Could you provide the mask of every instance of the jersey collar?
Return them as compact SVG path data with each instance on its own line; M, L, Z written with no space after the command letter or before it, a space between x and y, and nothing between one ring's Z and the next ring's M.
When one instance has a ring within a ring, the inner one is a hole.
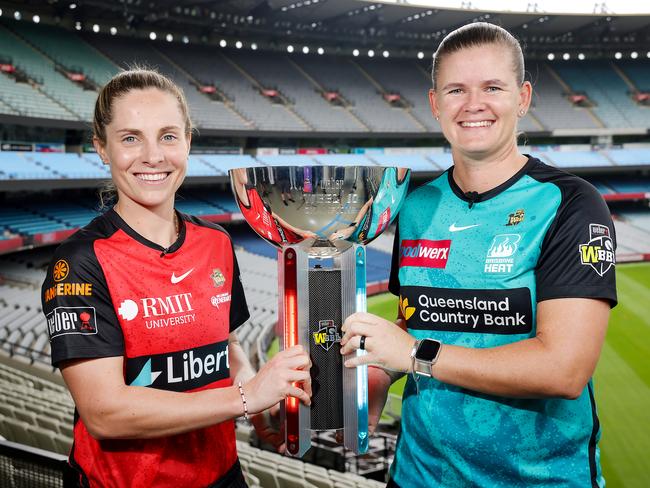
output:
M472 202L472 204L488 200L500 194L512 186L536 164L539 160L529 155L524 154L528 159L524 166L511 177L503 183L485 192L472 196L471 198L467 196L458 185L453 178L453 166L448 169L447 173L449 186L457 197L466 202Z
M179 227L179 235L176 241L167 248L165 248L156 243L145 238L128 225L115 210L112 208L106 212L106 215L112 223L136 241L148 247L163 253L163 255L172 253L178 250L182 245L185 239L186 233L186 226L183 214L174 209L178 217Z

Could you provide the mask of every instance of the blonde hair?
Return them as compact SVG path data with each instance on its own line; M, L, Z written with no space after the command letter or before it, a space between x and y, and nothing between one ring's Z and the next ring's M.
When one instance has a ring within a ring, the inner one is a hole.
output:
M113 116L113 102L133 90L142 90L153 88L169 93L178 101L185 125L185 132L188 136L192 130L192 124L186 99L182 90L170 79L154 70L137 66L135 66L117 74L104 86L100 92L95 105L93 124L93 134L102 144L106 144L106 126L111 123Z
M518 85L522 85L524 78L524 59L522 49L518 40L506 30L496 25L484 22L474 22L461 27L449 33L441 42L433 57L432 77L433 89L436 90L436 82L439 72L441 63L444 58L449 55L465 48L482 46L488 44L499 44L509 49L512 55L513 63L513 69Z
M133 90L142 90L154 88L170 94L177 100L183 117L185 134L189 135L193 129L188 106L182 89L167 77L150 68L134 65L125 70L118 73L102 88L95 104L93 123L93 135L101 144L106 145L106 126L111 123L113 116L113 104L115 100L127 94ZM112 181L108 181L99 190L100 209L105 209L115 204L117 200L117 191L115 185Z

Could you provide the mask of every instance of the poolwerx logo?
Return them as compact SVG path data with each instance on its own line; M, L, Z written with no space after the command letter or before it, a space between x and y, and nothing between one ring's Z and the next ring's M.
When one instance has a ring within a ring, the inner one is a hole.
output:
M421 239L423 240L402 240L400 247L400 267L409 266L436 268L445 268L448 260L450 250L451 240L441 240L435 241Z
M164 354L127 359L126 375L128 384L132 386L141 386L173 391L186 391L198 388L229 377L228 340L206 345L201 347Z
M590 266L602 277L611 267L615 265L615 258L614 245L607 226L592 223L589 227L590 235L590 239L588 243L579 245L581 264Z

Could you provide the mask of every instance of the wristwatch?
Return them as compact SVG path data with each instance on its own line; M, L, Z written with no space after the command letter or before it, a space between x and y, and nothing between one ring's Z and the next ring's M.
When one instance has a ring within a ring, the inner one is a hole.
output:
M442 344L440 341L434 339L427 338L419 340L414 344L411 354L413 375L419 375L428 377L432 377L432 367L437 361L439 357Z

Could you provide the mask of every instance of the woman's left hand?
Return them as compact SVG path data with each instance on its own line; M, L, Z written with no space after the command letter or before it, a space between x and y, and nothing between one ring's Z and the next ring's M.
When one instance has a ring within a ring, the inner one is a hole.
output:
M400 319L395 323L369 313L357 312L347 318L342 327L344 335L341 341L341 354L349 354L360 348L361 337L365 335L364 348L367 354L360 356L356 356L345 361L345 366L349 368L364 364L370 364L378 366L384 369L408 373L411 369L411 359L410 355L416 339L406 332L404 321Z
M258 437L264 443L271 444L276 451L283 454L285 450L284 435L280 421L280 404L278 403L268 409L256 414L251 415L250 419Z

